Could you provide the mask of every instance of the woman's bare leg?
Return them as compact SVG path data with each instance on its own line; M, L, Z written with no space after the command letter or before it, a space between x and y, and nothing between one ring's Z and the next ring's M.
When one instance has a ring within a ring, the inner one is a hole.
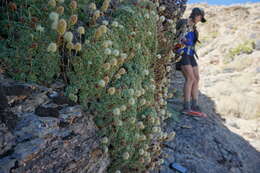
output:
M196 67L193 67L193 72L195 79L193 83L191 92L191 96L193 100L198 100L198 95L199 81L199 73L198 66L194 66Z
M182 72L185 78L184 91L184 101L186 102L191 100L191 96L192 86L195 80L195 78L192 66L190 65L183 65L182 67L181 65Z

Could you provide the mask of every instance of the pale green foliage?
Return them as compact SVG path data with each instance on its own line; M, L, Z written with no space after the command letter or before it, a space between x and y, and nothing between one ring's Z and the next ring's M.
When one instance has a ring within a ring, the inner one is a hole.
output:
M8 38L0 43L3 47L1 60L6 67L6 72L16 79L20 80L37 82L43 84L49 84L58 78L66 83L65 93L70 99L83 105L85 109L93 114L96 124L100 129L98 133L102 137L108 137L108 142L102 144L101 148L108 150L112 161L108 171L113 172L120 170L127 172L141 171L151 166L149 160L156 160L160 154L160 151L153 151L150 147L153 139L148 138L150 134L154 134L152 128L160 125L161 118L155 108L156 103L155 98L156 91L152 82L155 77L153 69L157 53L156 18L155 13L151 15L151 10L155 10L155 6L150 2L143 1L142 5L150 6L150 10L131 5L126 2L122 2L122 6L114 11L110 14L106 14L110 19L107 31L96 39L94 36L102 21L92 21L91 12L81 13L92 1L79 1L78 8L73 10L69 8L69 2L67 1L63 4L65 11L60 17L68 23L67 30L73 33L77 32L78 25L70 25L69 20L70 16L74 14L78 16L78 20L83 22L83 26L85 26L85 35L73 35L73 45L77 43L81 45L81 50L78 51L67 49L63 36L58 34L53 28L53 22L49 18L49 14L57 9L53 7L46 8L46 2L39 0L27 0L26 3L31 5L29 8L19 9L15 12L7 10L5 14L6 20L1 17L1 25L6 22L11 24L10 28L1 29L1 32L8 32ZM149 162L140 163L141 156L139 154L139 148L148 148L150 156L145 159ZM112 54L105 53L104 41L111 40L112 44L107 48L111 49ZM58 49L54 52L48 52L47 48L50 43L56 43ZM145 128L143 129L138 128L133 120L142 121ZM35 25L41 25L45 31L38 32L35 27L31 27L32 23ZM107 69L104 68L104 64L112 62L116 64ZM111 86L116 89L115 93L111 95L107 91ZM120 68L125 68L126 73L118 75ZM18 0L14 2L20 5L25 5L25 3ZM103 1L97 1L97 9L101 6ZM111 26L112 21L117 21L118 25ZM122 53L127 55L126 59L122 61ZM158 138L156 143L160 144L163 138ZM129 92L129 88L134 90L134 96ZM32 22L32 16L38 19L38 21ZM124 105L126 106L126 110L118 110ZM7 20L10 15L16 19L12 20ZM130 99L135 100L134 104L129 104ZM22 16L25 20L25 22L18 21ZM141 97L135 94L141 91ZM19 38L14 37L17 31ZM30 47L35 43L38 47ZM143 16L149 14L149 19ZM122 154L129 152L123 158ZM119 50L119 56L115 55ZM152 121L148 119L154 119L158 121ZM106 81L105 86L102 80Z
M6 71L15 79L19 80L28 81L38 82L46 84L52 81L54 76L58 73L59 69L59 55L56 51L55 53L47 52L47 47L50 42L55 37L55 33L50 30L49 28L45 28L44 32L36 31L36 27L40 18L42 18L42 25L48 25L48 21L45 19L48 17L47 12L43 11L40 13L38 8L35 8L43 4L35 2L35 5L33 5L29 8L20 8L19 11L12 12L11 10L7 11L2 10L3 12L0 20L1 30L0 28L1 35L8 35L8 38L4 40L0 40L1 54L1 60L3 64L5 64ZM32 1L26 1L31 5Z

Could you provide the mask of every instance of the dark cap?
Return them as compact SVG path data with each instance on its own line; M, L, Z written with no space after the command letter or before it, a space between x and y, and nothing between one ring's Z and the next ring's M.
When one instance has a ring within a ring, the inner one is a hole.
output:
M192 9L191 15L198 16L196 15L201 15L202 17L201 22L204 23L206 22L205 15L205 13L203 9L201 8L196 7Z

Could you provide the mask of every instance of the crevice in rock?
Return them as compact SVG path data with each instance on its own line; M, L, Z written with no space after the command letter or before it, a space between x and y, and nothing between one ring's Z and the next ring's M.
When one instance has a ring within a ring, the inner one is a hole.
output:
M9 173L13 173L13 170L17 169L18 167L19 169L19 164L17 160L16 160L13 167L10 168Z
M69 140L78 135L76 133L72 131L71 133L70 133L66 136L62 137L62 140Z
M59 117L59 110L57 108L47 107L42 106L38 106L35 110L35 114L39 115L37 116L46 117L55 117L55 118Z
M163 147L166 148L167 148L174 151L175 149L169 145L167 144L163 144Z
M14 146L8 150L4 153L0 155L0 159L5 158L3 157L11 156L14 152L15 151L14 148L16 146ZM1 149L2 151L2 148Z

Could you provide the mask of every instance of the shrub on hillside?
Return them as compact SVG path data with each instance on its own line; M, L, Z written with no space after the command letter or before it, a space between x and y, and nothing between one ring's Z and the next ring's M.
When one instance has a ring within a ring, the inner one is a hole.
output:
M232 60L236 57L235 56L243 54L251 54L253 52L254 46L254 41L248 40L249 41L245 41L244 43L238 45L237 47L230 49L228 55L227 55L225 60L224 58L224 63L228 63L232 61L234 61Z

